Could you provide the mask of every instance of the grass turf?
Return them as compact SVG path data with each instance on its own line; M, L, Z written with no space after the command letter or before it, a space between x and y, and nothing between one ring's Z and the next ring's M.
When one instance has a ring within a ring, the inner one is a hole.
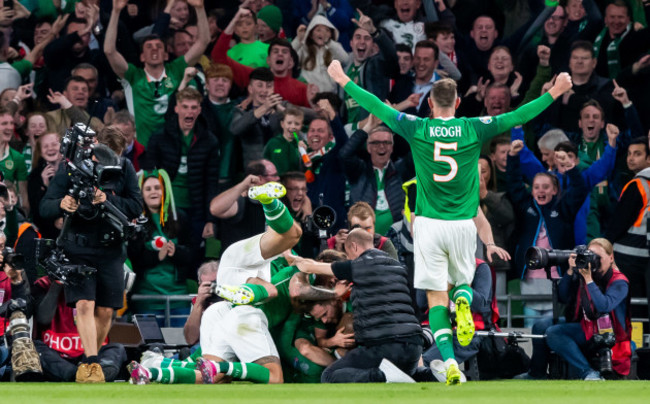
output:
M650 383L643 381L621 381L595 382L573 381L510 381L478 382L449 387L439 383L399 384L296 385L261 385L243 384L206 386L198 385L159 385L135 386L124 383L115 383L100 385L81 385L70 383L4 383L0 385L3 402L32 403L99 403L103 402L134 403L216 402L259 403L287 402L316 403L382 403L387 402L414 403L419 402L455 404L469 402L484 404L493 403L589 403L648 403L650 399Z

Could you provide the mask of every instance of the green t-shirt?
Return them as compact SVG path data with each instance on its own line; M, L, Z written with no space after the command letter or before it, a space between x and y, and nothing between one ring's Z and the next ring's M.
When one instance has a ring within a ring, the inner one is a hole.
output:
M169 97L176 92L182 80L187 63L182 55L170 63L165 63L165 76L159 81L151 80L143 69L129 64L122 81L129 110L135 117L138 141L146 147L152 134L159 130L164 125L164 116L168 107Z
M227 51L227 56L241 64L254 68L263 67L268 67L266 60L268 53L269 44L264 43L259 40L249 44L238 43Z
M536 116L553 102L552 96L547 93L514 111L502 115L471 118L455 118L437 119L421 118L400 112L386 105L374 95L362 89L353 82L349 82L344 89L365 109L370 111L396 133L406 139L411 147L416 170L417 188L416 215L443 220L461 220L470 219L476 216L479 202L479 183L478 160L482 143L490 138L511 128L525 123Z
M166 257L164 260L159 262L155 267L144 270L137 278L134 288L134 293L149 295L181 295L187 293L187 288L185 282L179 283L176 277L176 269L170 257ZM167 240L177 243L177 239L168 239L161 229L160 222L160 218L159 214L152 213L150 221L155 225L155 229L149 242L145 243L145 249L149 251L157 251L153 246L153 241L158 237L163 237ZM164 302L142 301L144 302L133 302L136 310L160 310L165 308ZM172 308L188 306L185 302L172 302Z
M0 169L4 177L5 181L10 181L14 183L21 181L27 181L28 175L24 157L21 153L10 147L8 147L8 153L4 156L0 157Z
M301 159L297 143L293 138L289 143L281 134L270 139L264 149L263 156L274 164L280 176L289 171L302 171L301 164L300 165Z
M187 162L190 146L193 139L193 131L189 131L188 135L183 136L181 144L182 148L181 153L181 161L176 175L172 183L172 187L174 195L174 202L178 208L187 209L191 208L191 203L189 194L188 175L188 166Z
M300 271L294 265L280 269L271 279L271 283L276 287L279 296L261 305L260 308L265 314L268 320L268 328L271 329L283 323L292 311L291 299L289 292L289 284L293 275Z

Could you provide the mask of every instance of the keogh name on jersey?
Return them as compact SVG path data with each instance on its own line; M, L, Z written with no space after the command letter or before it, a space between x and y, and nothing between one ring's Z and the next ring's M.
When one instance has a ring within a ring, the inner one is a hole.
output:
M461 137L462 135L461 126L444 127L440 126L436 126L434 127L430 127L430 137Z

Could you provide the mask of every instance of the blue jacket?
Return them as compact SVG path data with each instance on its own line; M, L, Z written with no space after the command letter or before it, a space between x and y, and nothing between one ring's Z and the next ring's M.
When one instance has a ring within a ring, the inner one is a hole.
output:
M616 149L612 148L609 144L606 144L604 153L601 158L585 169L581 173L587 188L590 192L595 185L608 178L614 169L616 158ZM531 150L525 146L519 154L522 174L532 183L532 179L538 173L547 171ZM587 232L587 217L589 213L590 205L590 194L588 194L576 216L574 224L574 236L576 245L582 244L586 244ZM565 183L569 188L571 185L568 175L559 173L557 169L552 171L558 178L561 188ZM515 140L519 139L523 140L523 130L520 128L513 128L511 132L511 139Z
M556 249L568 249L573 248L575 244L572 230L576 215L589 192L583 177L575 167L566 173L572 184L570 188L560 196L556 196L548 203L542 206L538 205L532 196L526 189L521 172L519 158L508 155L507 171L508 185L508 194L511 200L518 219L518 243L515 254L515 267L523 279L525 272L525 264L524 257L527 249L536 244L542 224L545 224L551 248Z

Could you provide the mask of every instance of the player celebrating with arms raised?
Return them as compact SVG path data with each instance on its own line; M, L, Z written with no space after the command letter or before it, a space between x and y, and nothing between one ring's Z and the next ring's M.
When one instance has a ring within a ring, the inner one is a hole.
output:
M334 60L327 69L330 75L361 106L380 119L390 128L409 142L415 163L417 182L416 219L414 223L415 287L427 290L430 325L437 345L445 362L447 384L458 384L461 380L461 374L454 356L448 305L450 296L456 305L457 337L461 345L468 345L474 336L474 326L470 309L472 294L470 286L475 271L476 227L472 221L477 214L479 202L479 178L477 167L481 144L492 137L531 120L572 87L571 77L566 73L559 74L553 87L544 95L512 112L492 117L470 118L454 118L461 99L457 96L455 80L447 79L438 80L433 86L429 100L433 118L420 118L402 113L386 105L375 96L359 87L346 76L339 62ZM496 246L488 244L488 255L498 252Z

